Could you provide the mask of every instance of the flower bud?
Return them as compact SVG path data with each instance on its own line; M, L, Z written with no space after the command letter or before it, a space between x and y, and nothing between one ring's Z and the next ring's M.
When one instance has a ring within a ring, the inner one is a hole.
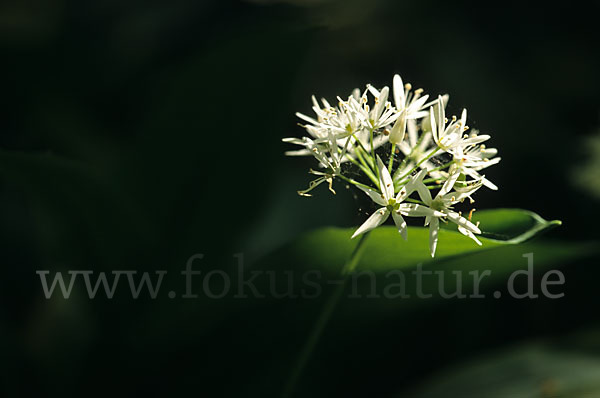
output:
M406 117L406 113L402 112L400 116L396 121L391 130L389 136L389 140L392 144L399 145L403 140L405 135L407 122Z

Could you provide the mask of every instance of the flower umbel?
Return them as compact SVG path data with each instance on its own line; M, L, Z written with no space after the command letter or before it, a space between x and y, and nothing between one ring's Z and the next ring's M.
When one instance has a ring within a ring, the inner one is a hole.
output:
M490 135L481 135L467 127L467 110L463 109L460 119L454 116L446 118L447 94L429 102L422 89L412 90L410 83L404 84L399 75L394 75L391 93L387 85L380 90L369 84L363 91L355 89L345 100L338 96L336 107L323 98L320 104L313 95L312 100L315 117L297 113L308 136L301 138L284 138L284 142L299 145L303 149L285 152L290 156L313 156L317 161L319 169L309 171L319 177L310 183L309 188L298 193L305 196L323 182L327 182L330 191L334 193L333 182L339 179L362 190L376 206L375 210L355 232L352 238L369 231L383 224L391 217L401 236L406 240L409 234L405 217L423 217L430 231L430 251L433 258L437 247L440 222L453 222L462 234L481 244L476 235L481 233L480 228L454 208L466 199L473 203L472 195L482 186L495 190L497 186L479 172L499 162L496 149L487 147L482 143L490 139Z

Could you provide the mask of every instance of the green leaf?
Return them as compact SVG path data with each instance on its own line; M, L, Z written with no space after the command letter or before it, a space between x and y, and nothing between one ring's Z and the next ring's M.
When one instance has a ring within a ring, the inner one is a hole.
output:
M482 231L481 246L454 229L455 224L449 223L440 230L437 251L434 259L430 257L428 228L418 227L409 227L408 240L404 241L394 227L389 226L377 228L369 236L366 249L358 268L374 270L396 269L414 266L420 263L435 262L458 256L469 255L483 250L487 250L510 244L522 243L547 230L560 225L560 221L547 221L531 211L516 209L483 210L473 217L474 222L479 221ZM328 227L316 230L302 236L284 249L313 269L332 270L339 270L359 239L350 240L355 228L345 229Z
M504 243L515 244L524 242L544 232L561 225L563 223L559 220L547 221L537 214L531 211L520 209L513 209L503 208L499 209L477 211L472 214L472 221L475 223L479 222L482 235L491 240L495 240ZM446 229L457 230L456 225L452 223L443 225Z
M600 357L591 354L557 348L545 343L529 343L471 360L463 364L453 365L450 369L441 372L429 379L420 387L410 394L404 393L397 395L401 397L421 398L462 397L487 397L491 398L512 397L534 398L539 397L600 397Z
M526 268L527 261L522 254L534 252L536 272L576 257L588 255L593 249L591 245L542 243L514 245L536 235L558 223L545 221L533 213L523 210L502 210L481 212L478 217L487 234L495 238L481 237L481 247L460 232L449 229L440 229L438 247L435 258L431 258L429 248L429 229L421 227L409 227L408 241L404 241L393 226L376 228L367 238L356 271L369 273L364 277L346 279L346 285L329 284L343 279L342 270L360 240L350 238L356 228L323 228L305 234L256 264L254 268L276 272L292 272L295 276L293 283L298 292L303 288L302 275L315 270L321 273L322 294L313 301L302 300L289 306L282 302L256 303L264 307L264 317L254 318L252 323L264 324L264 334L280 360L268 371L277 372L284 381L293 370L303 366L293 363L294 358L306 358L306 352L315 349L320 361L308 358L310 365L304 374L300 373L299 383L318 379L322 387L346 374L373 380L387 380L389 375L373 373L361 364L385 361L377 353L390 352L400 353L408 365L419 356L418 347L407 347L402 341L411 338L411 329L404 326L418 323L423 325L423 311L429 312L456 307L465 302L460 300L443 300L438 287L442 283L445 294L459 290L468 296L474 292L471 271L484 272L492 269L492 275L480 285L479 293L493 299L493 293L498 290L506 294L504 283L513 270ZM399 269L406 278L405 292L409 298L390 298L385 292L386 287L399 280L387 278L389 273ZM421 292L431 293L431 299L421 299L415 294L418 288L412 273L420 263L432 276L423 281ZM340 352L353 351L356 363L338 364ZM281 330L278 320L290 313L292 307L293 319L288 319L285 331ZM328 299L337 295L335 309L330 311L323 322L323 309L333 306ZM441 326L432 317L425 329L437 330ZM390 371L407 373L411 370L395 363ZM462 288L457 289L456 271L463 277ZM308 385L298 387L308 395L315 393ZM435 271L444 271L444 279L440 283ZM287 337L277 345L279 335Z

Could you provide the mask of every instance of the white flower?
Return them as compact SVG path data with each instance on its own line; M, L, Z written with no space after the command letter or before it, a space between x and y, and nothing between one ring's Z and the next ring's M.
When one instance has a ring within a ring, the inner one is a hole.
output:
M404 113L407 120L408 119L414 119L423 117L427 115L426 109L428 105L426 102L429 96L427 95L420 97L423 91L422 89L418 89L411 93L412 86L408 83L404 85L400 76L396 74L393 79L393 90L394 102L398 113Z
M375 211L355 232L352 236L352 238L371 230L381 225L388 219L391 214L398 231L405 240L407 239L407 225L399 210L401 204L410 194L416 190L419 183L422 185L421 181L427 172L421 171L407 184L403 187L395 194L394 184L388 170L379 157L377 158L380 180L379 179L380 192L360 185L358 187L366 193L374 202L382 207Z
M286 152L286 155L313 155L319 162L320 167L329 169L331 174L335 175L341 173L340 167L345 154L345 150L339 148L331 132L329 132L329 137L326 139L313 140L307 137L303 137L302 139L290 138L283 139L284 142L291 143L304 146L306 149L298 151L290 151Z
M459 213L452 210L453 205L472 195L482 184L479 182L463 188L456 188L456 191L450 192L454 186L460 174L456 172L451 174L436 196L432 198L431 194L427 188L422 184L415 187L421 199L426 204L424 205L409 203L404 203L399 206L399 210L402 214L410 216L425 216L425 226L429 225L430 231L430 248L431 256L434 257L438 241L439 221L447 219L457 224L459 232L473 239L477 244L481 245L481 242L473 235L482 233L478 227L465 218Z
M392 105L388 100L389 92L389 88L386 86L380 91L370 85L367 85L367 89L375 97L375 103L372 109L369 112L369 107L366 103L366 97L363 97L363 102L368 115L365 127L370 130L375 130L383 128L394 122L401 114Z
M318 177L310 183L309 188L298 193L308 197L311 190L325 182L333 193L333 180L338 178L363 190L379 208L353 233L352 238L365 233L383 224L391 215L401 236L407 238L406 216L425 217L425 225L429 227L431 256L435 255L440 224L449 220L457 224L459 232L481 244L475 235L482 233L477 226L453 209L454 205L469 198L483 185L493 189L498 189L480 171L499 162L496 150L481 144L491 137L474 132L467 134L467 113L464 109L459 120L453 116L450 122L446 119L445 109L449 96L445 95L427 103L428 95L422 95L423 89L413 90L411 84L403 84L401 76L395 75L391 89L386 86L379 90L369 84L362 93L357 88L345 99L337 96L337 105L333 106L325 99L318 100L312 95L313 117L299 113L295 114L303 121L302 127L307 131L307 138L284 138L284 142L301 146L301 150L287 151L286 155L294 156L309 155L317 159L320 169L309 171ZM372 188L354 178L358 173L373 183ZM343 162L353 162L349 167L341 167ZM431 189L439 189L436 195L432 197ZM419 201L409 196L418 193ZM389 141L391 145L380 148Z
M395 181L407 173L414 168L416 164L420 164L421 169L433 170L436 166L429 160L424 160L435 146L433 143L431 132L423 132L419 137L417 122L414 120L407 120L407 139L398 144L398 148L404 156L403 167L399 167L396 171L393 177ZM431 176L437 178L437 174Z
M464 134L468 129L466 123L467 113L466 109L463 109L461 119L457 121L454 116L452 121L446 127L447 120L445 116L445 111L443 106L437 106L437 116L434 112L434 107L430 107L430 124L434 140L441 149L449 153L454 154L463 148L483 142L489 139L490 135L483 135L469 136ZM438 97L438 104L443 101L442 97Z
M501 159L500 157L493 158L497 153L496 148L488 148L482 144L480 145L469 145L465 147L458 146L452 153L454 162L459 172L476 180L481 180L483 185L493 190L497 190L499 188L489 180L479 173L479 171L491 166L499 163ZM476 136L475 131L471 136Z
M332 132L336 138L343 138L361 130L366 123L368 116L365 112L358 112L357 108L348 106L351 102L359 104L358 89L355 89L352 95L349 96L348 101L343 101L338 97L339 103L339 107L333 107L325 98L321 99L323 107L320 106L314 95L311 97L313 105L312 108L317 117L316 119L298 112L295 115L309 124L301 125L314 138L326 138L329 132Z

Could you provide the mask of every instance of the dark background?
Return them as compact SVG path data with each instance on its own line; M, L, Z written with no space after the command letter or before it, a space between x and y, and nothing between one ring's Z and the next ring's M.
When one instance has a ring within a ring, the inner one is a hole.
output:
M562 8L423 1L318 1L80 2L35 0L30 2L8 1L0 5L0 49L2 54L0 140L0 253L4 272L0 278L0 396L20 396L27 392L73 395L179 393L186 391L240 394L249 386L269 385L270 374L254 385L241 375L257 360L265 360L260 339L235 344L238 335L261 334L246 320L244 329L222 335L234 316L208 300L134 300L130 298L45 300L35 270L181 270L190 255L203 252L209 268L226 269L235 266L234 253L243 252L249 264L311 228L329 225L351 227L364 218L351 194L338 187L340 194L333 198L324 187L308 200L295 193L308 185L310 160L284 157L283 137L301 135L294 112L310 113L310 94L333 99L369 82L377 86L390 85L394 72L432 95L450 93L450 113L469 108L470 125L490 135L503 160L486 175L500 187L498 192L482 191L478 198L479 208L516 207L531 209L549 219L561 219L565 224L551 236L564 242L597 240L598 199L578 183L577 174L593 156L587 139L600 133L598 6L569 3ZM594 277L578 276L580 295L564 308L575 328L594 324ZM428 375L423 373L393 387L398 391ZM431 355L426 369L434 371L445 362ZM490 348L513 340L490 336ZM519 320L508 317L506 329L520 329ZM414 324L415 331L426 330L426 324ZM563 322L558 329L569 332L570 326ZM354 392L370 391L367 383Z

